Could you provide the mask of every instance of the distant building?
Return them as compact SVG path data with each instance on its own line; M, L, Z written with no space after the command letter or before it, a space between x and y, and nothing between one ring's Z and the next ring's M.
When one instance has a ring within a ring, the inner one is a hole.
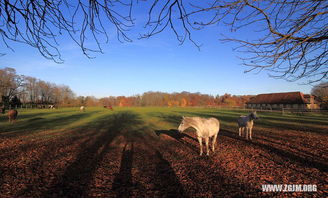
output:
M284 108L301 109L317 109L320 107L319 106L315 100L314 96L313 96L309 94L304 94L301 92L287 92L285 93L276 93L260 94L256 96L251 98L246 104L247 109L248 108L257 109L280 109Z

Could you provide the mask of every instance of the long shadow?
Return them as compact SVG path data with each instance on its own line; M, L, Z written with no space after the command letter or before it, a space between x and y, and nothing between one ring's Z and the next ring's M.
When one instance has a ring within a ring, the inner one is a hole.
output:
M156 157L158 162L157 161L155 172L156 182L155 184L158 191L159 189L159 197L189 197L186 193L177 176L175 172L168 161L167 160L163 158L162 154L158 151L156 151L155 156Z
M281 114L281 112L264 112L258 111L258 114L261 118L269 120L285 121L296 122L305 123L314 124L312 123L326 125L328 124L327 119L328 115L327 114L323 114L319 115L318 114L314 115L303 115L299 116L295 114L292 114L292 116L284 115ZM222 110L218 109L217 111L203 111L197 112L199 114L215 116L216 115L229 115L232 117L238 117L241 115L245 115L249 114L252 110L248 109L244 110ZM191 112L180 111L173 111L179 114L187 114ZM190 113L195 113L194 111Z
M156 183L163 188L160 189L161 196L154 196L157 197L188 197L189 193L192 197L196 197L195 192L200 197L271 197L273 196L260 195L260 189L251 183L246 183L237 178L233 175L228 175L224 172L225 164L218 164L211 157L197 156L189 156L184 154L179 157L184 158L184 167L188 170L178 177L168 161L157 151L156 154L160 160L157 166L157 176L162 180ZM184 189L178 178L182 177L184 181L188 182ZM174 149L167 149L171 155L177 155ZM170 194L172 191L182 192L179 195Z
M283 115L274 115L276 116L268 115L264 115L265 120L269 120L280 121L286 122L286 121L299 124L309 124L324 125L328 125L328 116L324 116L321 118L316 117L300 116L299 117L295 116L292 117Z
M133 143L131 143L131 147L129 150L126 148L128 144L124 146L122 155L120 168L119 172L115 177L112 186L112 191L116 192L117 197L131 197L131 187L133 187L132 174L133 153Z
M224 130L220 130L221 135L245 142L245 143L253 145L269 151L283 158L297 163L305 167L314 168L315 168L321 171L326 172L328 171L328 164L304 157L298 155L293 152L286 151L272 146L270 145L265 144L252 140L254 141L244 140L246 139L240 137L235 133L228 131Z
M156 130L154 131L157 136L159 136L163 134L171 137L179 141L186 135L183 133L178 132L180 131L173 129L169 129L171 130Z
M298 147L290 145L288 145L288 149L289 148L295 150L300 153L301 153L305 156L310 157L322 158L323 160L321 161L327 161L327 159L314 153L309 152L305 150L302 150ZM276 140L279 138L269 137L271 136L266 137L266 134L258 138L259 139L260 139L266 142L280 146L287 146L284 142L279 142L273 141L269 139L268 138L268 137L273 139Z
M93 114L97 113L97 111L92 111L94 112L80 113L79 113L71 115L62 116L62 115L57 117L47 118L36 117L20 123L16 123L12 125L4 127L3 128L3 132L0 132L0 136L11 137L19 135L30 134L32 130L33 131L36 131L46 129L53 129L60 128L60 127L68 125L81 119L86 118L92 115Z
M79 113L79 111L73 110L55 110L53 111L49 110L45 110L41 111L37 110L36 112L30 111L32 112L25 112L18 109L18 116L15 125L18 125L31 122L32 121L35 119L43 119L48 120L46 119L51 119L55 116L58 117L66 116L62 114L67 114L74 115L74 113ZM0 113L0 124L1 122L6 123L8 123L8 115L6 114L1 115Z
M138 115L130 112L118 112L120 113L110 114L106 122L99 123L102 128L106 128L107 130L99 133L98 137L89 137L96 139L90 144L81 145L80 150L76 157L76 160L68 166L63 174L59 176L50 189L42 195L46 197L62 196L69 197L88 197L89 185L94 175L98 165L102 162L105 156L111 149L110 144L116 136L125 134L132 130L136 127L140 127L143 123ZM129 159L132 159L132 153L126 152L123 161L122 168L126 168L131 167Z
M154 131L157 136L160 136L162 134L169 136L173 138L180 143L186 146L192 150L198 152L195 146L184 140L182 139L187 138L193 141L198 142L198 140L185 133L182 133L177 130L173 129L169 129L171 130L156 130Z
M262 121L258 123L259 126L270 129L274 128L275 129L283 129L300 131L304 131L313 133L326 135L327 133L327 129L323 128L322 128L307 126L302 125L303 121L302 123L298 122L293 124L283 123L275 123L269 120L265 120L267 121Z
M89 134L85 132L94 130L99 129L99 125L103 122L107 122L108 118L108 114L101 114L93 119L89 120L86 122L81 123L78 125L73 127L69 127L64 134L61 130L59 135L57 132L58 138L62 139L60 141L67 138L67 136L72 136L72 138L82 138L80 137ZM31 148L35 148L37 146L35 142L28 142L28 141L23 144L15 145L13 145L14 149L19 151L24 152L31 149ZM33 134L38 132L38 130L34 131L29 128L28 131L24 132L17 133L16 131L2 134L0 132L0 138L3 137L19 137L19 135L30 134L28 135ZM4 158L15 158L15 156L13 156L11 152L7 152L13 148L6 146L8 147L0 148L0 161ZM79 121L85 118L88 119L88 114L85 114L82 119L72 120L67 120L70 121L68 124L74 123L75 121ZM58 122L57 124L60 128L61 126L62 122ZM32 120L41 120L44 118L36 118ZM3 154L6 153L8 154Z
M150 113L147 114L153 117L157 117L166 122L171 123L177 126L179 125L179 124L182 120L182 116L168 113L154 112Z
M57 182L44 194L44 197L62 196L69 197L86 197L88 186L98 164L103 160L104 156L110 149L109 144L115 138L115 133L104 133L97 138L91 145L87 145L88 141L84 142L84 144L81 144L81 148L83 148L77 156L75 161L68 166L63 174L59 177ZM101 153L97 152L102 148Z
M71 112L73 113L78 111L70 109L52 110L45 109L43 110L39 110L26 112L22 111L19 109L18 108L18 113L19 119L27 119L35 117L39 117L51 115L56 114L63 114Z
M11 160L17 160L17 155L27 152L31 149L35 149L39 147L46 147L46 149L42 152L41 156L31 160L24 168L20 168L15 166L11 167L7 166L4 170L0 163L0 183L3 183L3 178L7 175L14 175L18 172L23 173L39 175L43 175L43 171L48 168L43 165L48 162L53 160L54 158L59 159L66 155L66 153L53 153L60 148L64 147L82 139L89 136L95 136L97 131L101 128L102 120L97 122L98 126L93 128L94 131L88 131L89 127L86 127L87 130L81 134L80 130L70 133L70 136L63 137L61 136L57 141L53 142L40 142L40 144L34 142L20 145L14 149L16 154L14 156L12 152L10 152L10 148L4 148L0 155L0 160L5 159L6 161ZM25 185L27 186L18 193L21 195L27 195L30 193L31 198L36 195L31 193L41 191L35 187L40 186L39 182L42 182L48 183L48 179L46 177L42 177L41 181L39 179L33 186L33 177L29 181L29 185ZM82 142L81 146L86 146L89 141L90 143L91 137ZM16 195L12 197L16 197Z
M177 126L177 128L182 119L182 116L194 116L209 117L213 117L219 119L219 121L232 122L236 122L238 117L233 117L228 115L220 114L216 114L216 112L207 113L199 112L192 112L178 111L174 111L180 115L172 114L174 115L167 113L168 114L161 113L153 114L153 116L155 116L166 122L171 123Z
M159 135L164 134L173 138L179 141L184 138L187 138L192 140L196 142L197 142L199 141L195 138L185 133L179 132L179 131L175 129L172 129L168 130L155 130L155 134L158 136L161 136Z

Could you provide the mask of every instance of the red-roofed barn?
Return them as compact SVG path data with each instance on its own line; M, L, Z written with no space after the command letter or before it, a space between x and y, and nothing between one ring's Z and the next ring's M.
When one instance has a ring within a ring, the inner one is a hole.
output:
M247 109L248 108L259 109L280 109L284 108L303 109L318 109L319 105L315 102L315 97L309 94L304 94L301 92L286 92L284 93L276 93L260 94L256 96L251 98L246 104Z

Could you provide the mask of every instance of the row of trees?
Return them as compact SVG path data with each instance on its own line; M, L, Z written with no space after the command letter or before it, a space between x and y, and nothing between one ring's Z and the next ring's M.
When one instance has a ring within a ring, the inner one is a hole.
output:
M52 104L65 105L63 106L73 104L75 99L75 95L71 89L67 86L63 85L58 85L28 76L20 75L16 73L15 69L6 67L8 68L0 69L0 94L1 96L0 105L7 108L10 106L18 106L22 104L43 105Z
M146 92L141 95L137 95L128 97L122 96L115 97L111 96L98 99L94 97L79 97L80 102L87 106L95 106L100 105L106 106L110 105L117 106L165 106L171 107L176 106L184 107L189 106L243 106L248 101L251 96L236 96L228 94L213 96L207 94L195 93L184 92L178 93L150 92Z
M19 106L22 104L28 104L36 106L45 106L49 104L53 104L61 106L78 106L82 105L89 106L160 106L178 106L182 107L191 106L237 106L242 107L253 96L249 95L238 96L227 94L214 96L206 94L185 92L177 93L149 92L138 95L128 97L122 96L115 97L111 96L98 99L92 96L83 97L83 96L76 97L76 94L67 86L63 85L59 85L41 80L33 77L16 74L15 69L6 67L8 68L0 69L0 106L7 108L10 106ZM314 86L311 93L315 95L322 108L328 108L328 81Z
M181 107L194 106L203 106L212 107L216 106L225 107L243 107L250 98L254 96L250 95L240 95L238 96L229 94L219 95L214 96L206 94L185 92L175 93L153 92L147 92L140 95L131 96L127 97L126 96L122 96L112 97L114 96L104 97L99 99L92 96L86 96L88 97L81 96L77 97L73 104L77 105L94 106L109 106L109 105L122 107L127 106L166 106L170 107L177 106ZM328 82L323 82L313 87L311 94L315 96L316 100L322 109L328 109Z

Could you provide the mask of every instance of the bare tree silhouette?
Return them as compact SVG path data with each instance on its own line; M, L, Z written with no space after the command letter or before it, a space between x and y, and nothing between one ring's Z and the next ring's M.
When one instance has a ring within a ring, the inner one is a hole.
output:
M84 54L91 58L91 52L102 52L101 44L108 41L109 30L115 30L119 41L133 41L127 33L135 24L132 10L138 4L146 13L147 18L145 26L147 33L140 34L140 38L148 38L161 33L167 29L171 30L181 45L187 39L199 48L200 44L193 39L192 34L194 30L201 30L208 26L220 24L227 25L232 32L247 28L246 31L254 30L253 38L232 38L224 36L222 40L236 42L240 44L238 49L242 55L241 59L244 65L250 67L244 72L268 70L272 77L293 81L305 78L310 83L320 81L328 78L327 55L328 23L327 19L328 9L328 2L323 0L308 1L304 0L266 0L262 1L248 0L237 0L227 1L210 0L192 3L181 0L152 1L124 0L109 1L103 0L87 0L69 1L65 0L57 1L53 0L33 1L4 0L0 2L0 36L5 45L10 48L10 41L18 42L27 44L38 49L43 56L56 62L62 62L57 40L60 35L68 35L81 49ZM89 44L92 39L94 44L87 45L87 39Z

